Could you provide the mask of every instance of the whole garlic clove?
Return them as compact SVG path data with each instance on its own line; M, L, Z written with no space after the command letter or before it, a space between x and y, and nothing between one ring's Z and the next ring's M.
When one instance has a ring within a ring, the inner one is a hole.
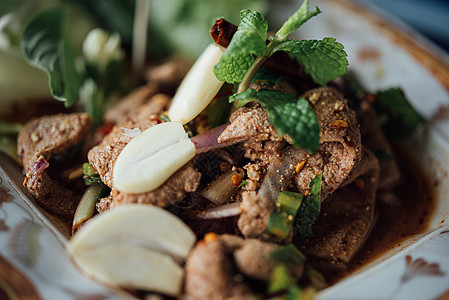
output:
M187 225L174 215L161 208L155 206L140 204L131 204L133 205L120 206L105 212L88 221L72 238L68 246L69 252L75 255L81 253L87 253L92 250L103 245L112 244L129 244L134 246L152 250L169 255L179 262L183 262L187 256L196 239L195 234Z
M131 140L125 147L119 155L114 166L113 173L113 178L114 188L122 192L131 193L142 193L151 191L157 188L161 185L176 171L194 157L196 150L194 145L188 137L181 123L177 122L165 122L149 128Z
M194 64L181 83L171 103L168 113L170 120L181 122L182 124L186 124L196 117L212 100L217 94L224 82L217 79L213 71L214 67L219 61L224 51L222 48L214 44L210 44L203 52Z
M175 296L179 295L181 291L184 274L183 268L174 261L170 256L148 249L142 248L127 244L105 244L92 249L88 252L76 253L73 254L74 260L79 267L90 276L109 285L127 288L160 292L168 295Z
M124 205L96 216L85 224L70 240L66 248L75 263L85 272L94 278L107 284L123 287L160 292L168 295L175 296L181 292L184 270L180 265L185 260L196 240L195 234L187 225L174 215L159 207L140 204Z

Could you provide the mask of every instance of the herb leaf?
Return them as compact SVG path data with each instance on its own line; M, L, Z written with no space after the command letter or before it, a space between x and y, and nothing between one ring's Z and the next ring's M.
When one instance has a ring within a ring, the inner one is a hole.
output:
M67 10L55 10L54 9L44 11L36 15L27 25L24 30L21 42L22 50L26 60L29 64L46 72L49 77L49 83L52 96L56 99L65 102L65 106L70 107L78 100L81 83L81 79L75 68L75 56L65 31L65 23L67 16Z
M256 101L262 105L266 110L268 114L270 122L277 130L280 136L287 134L292 138L293 144L301 148L307 149L314 154L319 146L319 127L315 113L310 107L309 103L303 99L296 100L292 94L285 94L278 90L262 90L258 92L250 88L246 91L229 98L231 102L238 101L236 106L240 107L251 101Z
M374 102L374 107L378 115L378 119L382 128L384 133L390 138L402 138L407 136L414 132L415 129L423 122L423 118L416 111L411 105L401 88L391 88L387 90L378 92L376 99Z
M297 29L311 18L317 15L321 12L318 7L314 7L314 11L310 12L309 9L309 1L305 0L299 9L291 16L289 18L283 25L276 34L276 38L281 41L286 40L287 36L297 30Z
M268 25L266 19L258 12L246 10L241 10L241 22L229 45L223 54L219 62L214 68L214 72L217 78L222 81L224 80L231 84L236 83L241 81L248 70L255 60L255 56L263 56L267 50L266 44Z
M313 235L312 227L319 215L320 209L321 187L322 175L318 174L311 182L309 187L310 189L308 194L305 198L296 216L295 225L296 223L296 230L300 237L305 237Z
M348 62L346 57L347 55L342 44L338 43L334 38L325 38L322 40L288 40L276 46L275 51L283 51L287 52L303 66L306 73L310 75L315 82L321 85L325 85L329 81L346 73Z

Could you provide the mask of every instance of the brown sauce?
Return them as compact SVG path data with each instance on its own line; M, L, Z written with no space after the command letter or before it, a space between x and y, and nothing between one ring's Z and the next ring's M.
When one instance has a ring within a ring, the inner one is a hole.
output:
M396 153L402 176L402 182L395 188L391 192L397 199L396 205L392 204L388 204L384 201L377 199L377 221L367 240L348 266L345 270L329 279L334 283L350 275L355 271L373 261L389 251L397 247L401 247L403 242L410 237L425 232L428 228L431 217L435 207L433 199L431 185L416 165L412 163L405 153L400 151Z

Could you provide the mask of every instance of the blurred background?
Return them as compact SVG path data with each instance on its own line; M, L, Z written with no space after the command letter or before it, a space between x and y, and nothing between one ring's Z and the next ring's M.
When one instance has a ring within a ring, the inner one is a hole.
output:
M356 1L374 9L379 9L396 17L411 27L418 31L423 35L434 42L449 53L449 1L445 0L369 0L358 0Z

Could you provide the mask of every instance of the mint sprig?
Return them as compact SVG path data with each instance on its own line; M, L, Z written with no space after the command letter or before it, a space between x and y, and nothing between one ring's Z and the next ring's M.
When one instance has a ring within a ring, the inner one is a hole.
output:
M238 108L250 102L255 101L261 104L268 113L270 123L276 128L280 136L287 134L291 137L294 145L304 149L308 149L311 153L315 153L319 145L319 125L315 114L306 100L301 98L297 100L292 94L286 94L278 90L262 90L258 92L253 89L249 89L244 92L230 97L230 102L235 102L236 107Z
M297 12L292 15L275 35L269 39L268 45L266 44L267 38L267 21L261 14L245 10L241 12L241 21L235 34L219 62L214 69L214 73L219 80L232 84L240 82L238 93L245 91L249 86L252 79L265 60L276 52L282 50L290 54L305 66L305 71L318 83L324 85L329 81L345 73L347 64L346 54L342 46L333 39L325 39L321 41L302 42L300 43L286 38L311 18L319 14L320 10L316 7L313 11L309 11L309 1L305 0Z

